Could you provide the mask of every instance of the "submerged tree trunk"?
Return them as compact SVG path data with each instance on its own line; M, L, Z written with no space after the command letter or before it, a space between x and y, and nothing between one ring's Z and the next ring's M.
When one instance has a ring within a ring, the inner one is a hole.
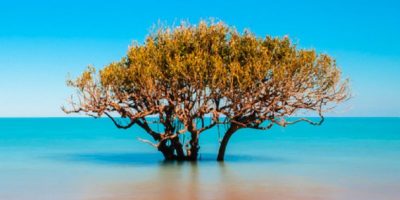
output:
M190 149L189 153L190 152L187 156L188 156L188 160L195 161L198 159L198 152L200 148L198 143L198 139L196 135L196 138L192 139L190 142Z
M174 160L176 159L176 155L174 153L174 149L170 146L167 145L167 141L163 141L159 144L158 149L163 155L165 160Z
M224 135L220 145L218 154L217 159L217 161L224 161L225 154L227 145L229 141L229 140L234 133L239 129L237 126L232 125L226 132Z
M192 153L189 153L185 154L182 143L180 142L178 137L175 138L166 140L165 140L159 143L158 147L158 151L160 151L163 155L165 160L168 161L184 161L186 160L193 161L197 160L198 150L199 149L198 145L198 141L196 141L196 148L190 148L193 150L189 151Z
M176 153L176 160L185 160L185 156L183 148L183 146L179 140L179 137L176 137L171 140L171 144L173 147Z
M189 146L186 153L184 151L183 146L181 142L178 137L173 137L175 138L165 140L160 142L158 146L158 150L162 153L166 161L198 161L199 151L200 147L199 146L198 133L192 133L192 137L189 143ZM227 146L231 137L240 127L236 125L232 125L225 133L221 142L218 153L217 161L224 161L225 154Z

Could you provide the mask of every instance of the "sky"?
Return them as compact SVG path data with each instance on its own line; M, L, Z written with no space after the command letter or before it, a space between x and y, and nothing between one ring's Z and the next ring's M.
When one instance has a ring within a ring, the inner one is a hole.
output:
M261 37L268 35L281 37L287 35L301 48L312 48L321 53L327 53L335 58L345 77L350 78L352 98L334 111L327 115L331 116L400 117L400 1L298 1L256 1L252 0L240 1L219 1L213 0L191 1L124 1L120 0L106 1L84 1L72 0L46 1L42 0L32 1L22 1L17 0L0 2L0 117L53 117L66 116L60 108L74 91L65 85L68 74L72 77L79 75L89 64L100 68L123 57L132 41L142 42L153 25L159 22L170 24L185 20L195 23L202 19L214 18L223 21L239 30L246 28Z

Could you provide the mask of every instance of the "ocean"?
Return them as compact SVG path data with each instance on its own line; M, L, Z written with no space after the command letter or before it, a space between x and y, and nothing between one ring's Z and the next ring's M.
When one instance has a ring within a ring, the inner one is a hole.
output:
M0 200L114 200L179 199L275 199L367 200L400 200L400 118L329 118L320 126L314 126L302 123L283 128L275 127L267 131L243 129L233 135L227 149L226 161L222 163L215 161L219 143L219 136L217 128L203 132L200 139L201 149L201 159L197 162L163 162L162 155L152 147L137 140L137 137L149 138L142 130L136 127L126 130L117 129L109 119L75 118L0 118ZM220 127L221 133L224 127Z

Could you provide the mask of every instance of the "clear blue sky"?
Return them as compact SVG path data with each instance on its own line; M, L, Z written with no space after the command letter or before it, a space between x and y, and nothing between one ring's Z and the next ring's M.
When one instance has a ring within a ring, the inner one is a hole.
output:
M353 98L344 106L339 107L337 111L330 115L341 116L400 116L400 1L275 1L215 1L209 0L197 1L170 1L166 2L150 1L131 2L115 0L104 3L100 1L19 1L1 2L0 9L0 117L35 116L65 116L59 108L72 91L65 86L66 74L77 75L89 64L99 67L123 57L132 40L143 41L150 27L159 21L170 23L184 19L196 23L199 19L218 18L239 29L248 28L258 36L270 35L275 36L288 35L303 48L314 48L318 51L328 53L335 57L345 76L351 79Z

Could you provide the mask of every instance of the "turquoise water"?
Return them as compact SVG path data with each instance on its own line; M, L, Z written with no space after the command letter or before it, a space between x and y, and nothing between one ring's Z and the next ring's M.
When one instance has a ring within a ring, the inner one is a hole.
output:
M162 157L150 146L137 141L137 137L147 137L140 129L135 127L128 130L117 130L108 119L74 118L2 118L0 122L0 199L15 200L35 199L40 200L56 200L90 199L97 200L116 199L120 200L129 199L347 199L352 200L363 199L400 199L400 118L328 118L323 125L317 127L304 124L298 124L285 128L274 127L271 131L259 131L244 129L234 135L228 147L226 162L218 163L214 161L218 146L217 128L204 133L201 137L201 161L197 163L162 163Z

